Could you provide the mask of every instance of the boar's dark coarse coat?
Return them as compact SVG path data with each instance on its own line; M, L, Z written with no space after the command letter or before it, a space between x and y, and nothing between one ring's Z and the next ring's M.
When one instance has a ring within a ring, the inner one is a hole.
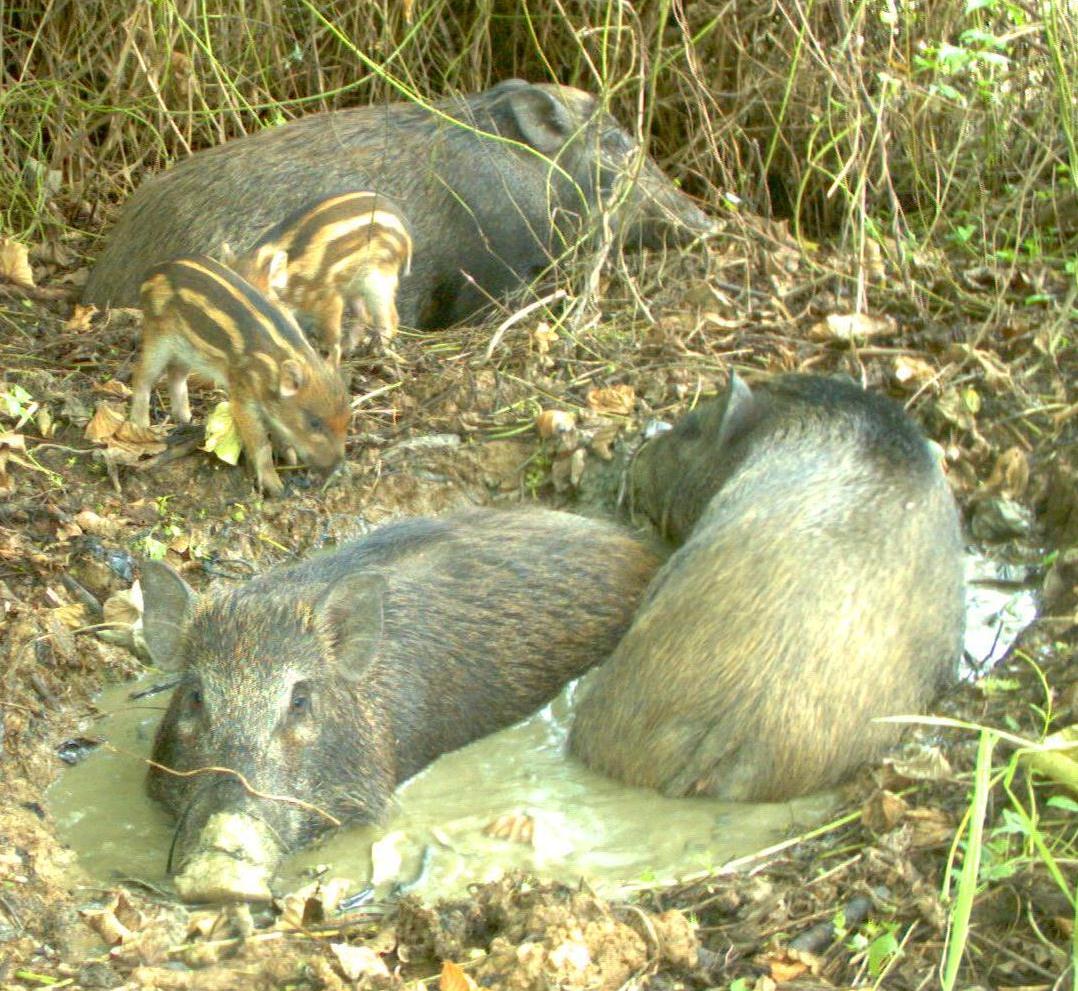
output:
M708 794L732 800L776 801L829 786L894 742L900 727L874 718L920 712L955 674L964 623L963 552L957 513L937 456L898 404L841 380L790 374L750 389L734 375L723 399L700 409L641 449L630 476L635 504L673 538L686 541L655 577L632 626L609 661L596 672L579 706L571 733L571 749L590 766L628 783L658 788L670 795Z
M126 206L87 282L83 300L98 305L134 305L145 270L184 253L217 253L223 241L240 254L288 214L323 196L362 189L389 196L402 208L414 240L414 265L399 287L398 310L403 325L432 329L456 322L531 280L599 221L601 204L615 203L610 223L628 245L659 245L667 235L680 241L710 230L710 221L661 171L591 95L572 88L508 80L478 94L441 100L432 110L408 102L316 114L200 152L140 186Z
M234 775L214 772L181 778L152 766L148 779L150 793L175 811L179 818L172 863L182 895L198 899L268 898L267 883L281 854L299 846L330 824L317 808L340 820L371 822L382 815L396 787L440 755L527 716L553 697L564 684L608 656L624 631L659 561L652 552L614 525L553 511L476 511L448 517L403 520L383 526L365 538L200 601L168 566L147 562L142 568L145 640L158 665L183 669L183 676L157 733L152 760L177 772L218 766L235 772L260 793L288 798L274 802L252 797Z

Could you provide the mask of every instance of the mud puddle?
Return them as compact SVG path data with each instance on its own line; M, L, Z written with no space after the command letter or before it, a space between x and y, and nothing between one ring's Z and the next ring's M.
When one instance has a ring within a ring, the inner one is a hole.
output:
M608 895L633 882L671 879L710 869L772 845L825 819L835 800L827 793L787 803L758 805L664 798L646 789L627 788L589 771L566 754L566 739L577 686L571 686L550 705L526 721L445 756L399 789L391 816L379 827L350 827L337 832L286 861L279 883L284 888L294 887L321 870L362 885L403 885L430 898L460 894L468 884L490 880L515 867L555 880L586 879ZM82 869L106 884L125 877L166 884L165 864L172 832L171 817L144 794L143 780L154 731L169 701L164 693L133 702L130 695L154 683L151 678L106 690L97 701L103 715L86 732L109 743L66 772L47 795L62 840L75 851ZM1022 574L975 554L968 561L966 657L973 674L982 673L1004 652L1035 614L1035 598L1022 585Z
M326 864L330 875L352 879L357 886L402 884L428 898L461 894L468 884L492 879L515 867L552 880L574 880L582 876L607 893L634 881L671 878L706 870L768 846L821 821L834 805L833 796L822 794L783 804L747 805L706 800L672 800L645 789L623 787L589 771L565 753L574 685L531 719L443 757L398 790L394 812L382 826L345 828L287 861L278 886L292 888ZM172 831L170 817L143 793L143 780L154 729L168 703L166 694L131 703L129 695L153 681L107 689L97 702L104 715L87 733L109 742L63 775L47 796L60 838L75 851L82 869L103 883L131 877L161 885Z

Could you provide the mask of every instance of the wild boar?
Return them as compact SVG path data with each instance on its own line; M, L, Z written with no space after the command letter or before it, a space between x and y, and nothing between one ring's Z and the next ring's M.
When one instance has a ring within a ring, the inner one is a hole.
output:
M653 552L612 524L550 511L476 510L448 517L407 519L385 525L364 538L292 566L279 568L226 593L200 599L167 564L143 563L144 639L157 664L183 673L156 737L147 788L179 817L171 864L181 896L191 900L255 900L269 898L269 882L280 858L338 821L372 822L383 814L396 786L444 753L527 716L614 649L659 561Z
M370 192L354 192L332 197L307 205L266 233L243 257L237 258L226 244L221 260L263 292L279 300L298 316L309 318L330 353L330 362L336 366L356 344L355 320L368 326L378 351L396 335L399 319L395 301L400 275L410 272L413 246L404 218L398 208L386 198ZM342 342L342 319L347 311L353 319ZM283 252L288 264L277 265Z
M279 495L284 487L274 467L270 435L313 467L328 471L343 459L350 414L349 397L339 375L314 352L291 316L227 267L207 257L195 256L172 261L151 270L140 291L143 314L142 349L133 377L132 422L147 427L153 385L167 372L172 415L182 425L192 420L186 379L192 370L228 388L232 416L260 488L269 495Z
M133 305L145 268L190 252L213 254L224 241L242 255L270 228L312 200L362 188L391 198L408 217L416 258L411 274L402 280L397 302L400 320L407 326L431 329L458 322L531 281L572 244L596 234L605 220L628 247L660 245L664 239L686 240L712 230L711 221L661 171L591 95L570 87L513 80L469 96L444 98L431 106L403 103L315 114L202 151L141 185L126 206L88 280L83 300L98 305Z
M652 787L672 796L711 795L731 800L777 801L832 785L894 743L900 727L874 718L920 712L954 675L964 634L963 550L957 513L937 456L901 407L848 381L790 374L750 388L734 376L721 401L700 408L643 448L630 473L636 504L681 545L653 581L631 628L593 680L574 717L570 749L591 767L627 783Z

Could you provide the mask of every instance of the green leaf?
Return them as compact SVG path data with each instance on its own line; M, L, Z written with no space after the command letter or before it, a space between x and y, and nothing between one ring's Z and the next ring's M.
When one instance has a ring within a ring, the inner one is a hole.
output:
M899 945L895 933L893 924L888 924L883 932L869 943L867 954L867 960L870 974L874 977L878 977L890 961L898 953Z
M25 408L33 402L31 394L24 388L17 384L13 384L6 389L0 392L0 407L9 417L21 417Z
M215 454L219 459L231 465L237 465L242 448L242 443L232 417L229 402L225 400L216 406L207 419L205 429L205 441L202 450Z

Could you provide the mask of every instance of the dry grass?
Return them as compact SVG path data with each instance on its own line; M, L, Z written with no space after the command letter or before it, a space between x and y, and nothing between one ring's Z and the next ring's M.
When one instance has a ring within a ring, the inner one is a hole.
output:
M732 194L754 213L790 218L809 237L837 234L861 250L869 239L902 256L930 237L949 238L985 257L1003 252L1072 255L1078 223L1074 94L1078 88L1078 40L1068 0L989 2L969 14L961 4L827 3L808 0L733 2L662 0L652 3L513 0L381 0L375 3L172 0L139 5L0 2L3 78L0 84L0 195L5 229L22 237L69 222L73 203L91 207L126 194L147 172L209 144L315 110L482 88L507 76L554 79L604 94L618 118L649 136L655 156L692 192L719 210Z

